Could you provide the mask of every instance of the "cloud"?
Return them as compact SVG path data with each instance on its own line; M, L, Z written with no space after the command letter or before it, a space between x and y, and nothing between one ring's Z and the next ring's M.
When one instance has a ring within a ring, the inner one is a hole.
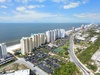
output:
M0 12L5 15L11 15L6 12Z
M31 0L14 0L17 2L28 3L29 1L33 1Z
M51 0L54 2L61 3L62 2L63 3L67 3L73 1L71 0Z
M83 0L82 3L85 4L89 2L89 0Z
M11 0L0 0L0 3L7 2L11 2Z
M7 1L5 0L0 0L1 3Z
M15 9L18 11L23 11L27 9L40 8L44 7L44 5L29 5L27 6L20 6Z
M62 7L65 9L75 8L82 4L85 4L89 2L89 0L82 0L75 2L75 0L52 0L52 1L57 3L61 3L63 4L59 6Z
M8 7L3 5L1 6L0 7L1 8L6 8Z
M22 6L18 7L15 9L18 11L24 11L26 8Z
M80 19L84 19L95 20L100 20L100 13L92 13L86 12L86 13L74 14L72 15L75 17Z
M79 6L80 4L80 2L72 2L67 5L64 5L63 8L66 9L74 8Z
M27 9L23 11L21 11L24 9L20 9L22 10L19 9L18 10L21 10L19 11L13 11L15 10L12 11L13 15L11 16L12 15L5 16L1 16L0 19L1 22L6 21L10 22L9 21L14 22L18 21L16 22L28 22L37 21L35 22L43 20L46 21L44 19L48 18L52 18L57 16L57 15L49 13L42 13L31 10L27 10Z
M28 5L30 6L25 6L30 9L37 8L41 8L45 6L43 5Z
M40 2L44 2L46 0L36 0L34 1Z

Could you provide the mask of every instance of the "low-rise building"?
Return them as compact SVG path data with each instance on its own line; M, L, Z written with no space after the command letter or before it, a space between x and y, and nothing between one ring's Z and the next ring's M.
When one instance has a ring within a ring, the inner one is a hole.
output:
M93 43L97 40L97 36L95 36L91 38L90 41Z
M77 39L81 41L85 41L85 38L80 36L76 36L76 40Z
M4 74L2 75L35 75L33 74L32 74L30 69L25 69L27 70L19 70L12 73Z

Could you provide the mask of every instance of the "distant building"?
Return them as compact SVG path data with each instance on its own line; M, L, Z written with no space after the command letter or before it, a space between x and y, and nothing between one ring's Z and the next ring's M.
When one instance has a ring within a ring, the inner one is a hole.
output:
M63 29L54 29L56 30L52 30L46 31L46 41L48 42L52 42L59 38L64 38L66 34L65 30Z
M60 29L61 34L61 38L64 38L66 33L64 29Z
M75 27L72 27L72 32L75 32Z
M81 29L83 30L85 28L84 24L82 24Z
M3 44L0 44L0 59L4 59L7 55L7 52L5 43L1 43Z
M31 71L30 69L25 69L27 70L19 70L12 73L4 74L2 75L34 75Z

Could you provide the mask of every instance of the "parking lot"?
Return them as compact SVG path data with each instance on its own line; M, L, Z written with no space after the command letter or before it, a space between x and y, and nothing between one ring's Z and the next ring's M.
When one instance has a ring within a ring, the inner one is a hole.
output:
M33 53L35 54L31 56L26 56L25 58L26 60L31 62L31 63L35 64L36 67L37 66L49 74L52 74L53 70L53 69L61 67L60 66L61 61L57 59L50 56L50 55L39 50L37 50ZM35 66L33 66L33 67L34 67Z
M29 61L35 65L36 66L32 66L34 67L37 66L41 69L49 74L52 74L54 69L57 68L59 68L61 63L63 62L61 60L54 57L50 55L49 56L49 52L52 52L53 49L56 49L56 47L52 47L54 48L48 46L46 43L46 45L42 45L41 48L37 49L34 50L34 55L28 56L25 57L26 60ZM62 38L64 39L59 39L54 42L51 43L57 45L59 46L57 47L60 47L64 45L65 45L68 40L67 38Z
M7 54L7 56L2 60L0 60L0 66L1 66L11 61L14 61L15 59L15 57L11 54Z

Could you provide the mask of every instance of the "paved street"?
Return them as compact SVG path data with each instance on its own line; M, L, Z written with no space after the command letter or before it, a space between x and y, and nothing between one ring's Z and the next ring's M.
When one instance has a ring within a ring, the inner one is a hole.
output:
M38 67L36 65L34 68L34 65L28 61L27 61L23 58L19 58L18 60L0 69L1 70L2 70L8 67L9 67L15 63L21 63L25 65L32 70L37 74L42 75L49 75L47 73L42 70Z
M22 63L21 62L31 69L32 70L37 74L42 75L49 75L47 73L42 70L38 67L36 65L34 68L34 64L30 63L29 61L25 61L25 59L23 58L19 58L19 59L18 63Z
M79 67L83 74L84 75L95 75L93 73L82 64L76 56L74 52L74 43L73 39L74 41L74 36L72 34L70 37L70 48L69 53L72 61Z

